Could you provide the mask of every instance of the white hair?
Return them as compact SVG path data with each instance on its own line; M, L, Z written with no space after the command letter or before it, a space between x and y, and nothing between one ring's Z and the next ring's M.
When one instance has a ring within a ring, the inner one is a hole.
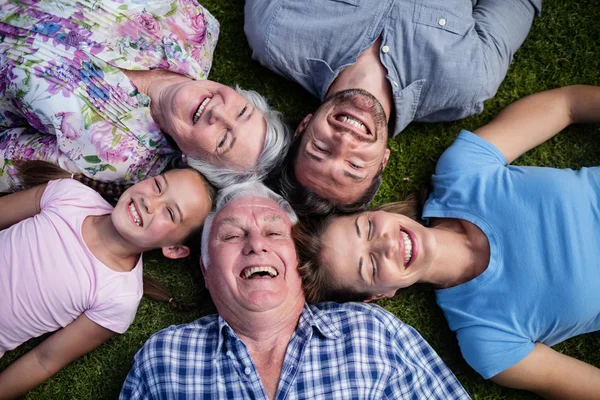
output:
M264 97L257 92L252 90L244 90L236 86L235 90L259 111L263 113L266 123L266 131L263 149L259 157L257 164L251 169L244 171L238 171L228 168L218 167L214 166L207 161L199 158L188 156L187 164L202 173L212 184L218 188L224 188L232 185L250 180L261 180L265 179L269 172L281 164L289 146L290 132L289 128L283 121L282 114L270 107Z
M299 221L290 204L281 196L271 190L259 181L251 181L233 185L221 190L218 194L215 207L206 219L203 228L201 242L201 258L204 269L208 268L210 261L208 250L209 241L213 222L215 217L219 211L226 207L228 203L237 198L246 197L260 197L265 198L273 202L283 210L289 218L292 225L294 225Z

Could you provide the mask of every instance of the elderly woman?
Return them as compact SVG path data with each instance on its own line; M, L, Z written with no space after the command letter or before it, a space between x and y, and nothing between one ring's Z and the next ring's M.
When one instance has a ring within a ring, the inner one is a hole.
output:
M441 157L432 180L432 191L423 208L422 215L428 226L415 221L417 213L408 203L385 205L387 211L369 211L354 215L330 217L309 236L298 234L299 253L305 264L301 268L307 297L314 302L327 299L366 300L393 296L397 290L418 282L432 284L436 289L436 296L452 330L456 332L463 356L470 365L485 378L506 386L530 390L548 398L600 398L600 369L554 351L551 346L579 334L600 330L600 166L578 170L512 166L508 165L523 153L545 141L572 122L600 122L600 87L572 86L532 95L511 105L490 123L472 133L464 130Z
M135 183L180 161L183 155L189 165L201 171L218 187L250 177L261 178L278 162L286 147L286 131L278 113L270 109L265 100L255 92L235 89L207 80L219 31L218 21L194 0L150 1L119 0L79 1L66 0L18 1L0 0L0 191L11 191L19 185L14 179L13 161L39 159L53 162L74 173L82 173L97 180Z

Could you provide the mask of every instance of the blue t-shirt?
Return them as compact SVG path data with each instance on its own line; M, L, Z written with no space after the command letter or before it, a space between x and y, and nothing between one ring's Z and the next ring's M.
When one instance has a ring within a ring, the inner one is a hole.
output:
M462 131L456 140L441 156L432 179L433 191L425 205L423 215L425 219L434 217L457 218L469 221L479 227L489 239L490 261L486 270L473 280L455 287L436 291L437 302L443 310L451 329L456 332L462 353L467 362L486 379L491 377L519 362L532 351L536 342L552 346L571 337L600 329L600 252L599 245L600 215L598 194L600 190L600 167L584 168L578 170L512 166L495 146L470 132Z

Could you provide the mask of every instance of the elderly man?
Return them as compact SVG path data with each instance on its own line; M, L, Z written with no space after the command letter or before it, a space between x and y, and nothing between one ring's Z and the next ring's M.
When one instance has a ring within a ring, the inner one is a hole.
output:
M296 135L281 182L281 191L298 211L308 214L324 214L334 210L355 211L367 205L377 192L390 153L386 148L387 138L401 132L412 120L427 122L456 120L483 111L483 101L493 96L504 78L513 55L527 36L535 13L541 10L541 0L344 0L334 1L312 0L245 0L245 31L255 59L274 71L298 83L325 102L312 114L307 115L297 128Z
M326 303L315 306L306 305L297 268L297 257L290 231L297 218L288 203L259 183L247 183L227 188L217 201L217 210L208 217L202 239L202 268L206 283L219 314L204 317L190 324L167 328L153 336L138 353L121 393L120 399L139 398L167 399L174 398L245 399L381 399L386 398L469 399L460 384L430 346L412 329L376 305Z

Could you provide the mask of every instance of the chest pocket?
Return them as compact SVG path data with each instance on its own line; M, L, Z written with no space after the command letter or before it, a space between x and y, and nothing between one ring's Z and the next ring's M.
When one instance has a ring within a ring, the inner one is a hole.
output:
M459 35L464 36L467 32L474 24L473 20L468 20L463 17L458 16L446 10L434 8L422 5L416 5L415 8L413 18L413 22L453 33Z

